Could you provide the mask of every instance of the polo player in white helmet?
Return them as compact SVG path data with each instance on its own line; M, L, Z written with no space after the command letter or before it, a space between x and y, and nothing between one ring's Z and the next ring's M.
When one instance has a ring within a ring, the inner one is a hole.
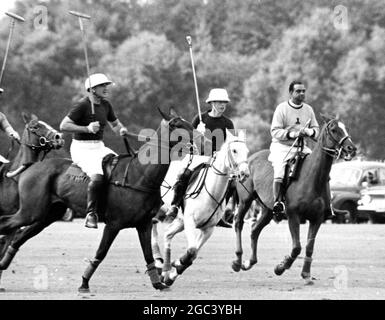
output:
M110 103L107 99L109 92L109 86L113 83L105 74L99 73L95 73L85 80L85 90L89 92L89 96L83 98L75 104L60 124L60 130L73 133L73 138L70 149L71 157L74 163L78 165L90 178L87 195L87 214L85 226L91 228L97 228L98 217L97 210L97 200L101 195L103 184L103 177L102 160L109 153L117 154L103 144L103 135L105 127L108 123L116 134L123 136L127 133L127 129L117 118ZM92 113L91 102L92 98L94 109L94 114Z
M174 187L174 197L171 203L171 207L166 214L169 220L173 220L177 214L187 188L189 179L194 169L200 164L204 162L209 162L214 152L218 151L226 139L226 129L234 129L234 125L232 121L223 115L230 101L227 90L222 88L215 88L210 90L209 95L205 102L210 105L210 109L201 115L202 119L201 122L198 114L193 118L192 123L193 127L212 142L212 148L209 153L202 156L195 156L189 167L187 163L184 164L183 168L179 174L178 179ZM188 160L187 157L183 160Z

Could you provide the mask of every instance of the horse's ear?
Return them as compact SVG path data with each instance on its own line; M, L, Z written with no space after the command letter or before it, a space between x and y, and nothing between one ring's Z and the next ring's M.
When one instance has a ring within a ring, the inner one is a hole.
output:
M174 107L171 106L169 110L169 115L174 118L176 117L180 117L179 116L174 108Z
M38 120L38 117L34 114L32 112L31 116L31 120Z
M322 119L325 123L327 123L332 120L334 119L330 116L325 114L320 114Z
M234 140L234 136L226 127L226 139L227 141Z
M246 130L241 129L240 131L239 129L238 138L238 139L246 142Z
M29 122L31 119L31 117L29 116L30 115L24 112L22 112L22 117L25 124L29 123Z
M170 116L165 114L159 107L157 107L158 111L159 111L163 118L164 119L168 121L172 118Z

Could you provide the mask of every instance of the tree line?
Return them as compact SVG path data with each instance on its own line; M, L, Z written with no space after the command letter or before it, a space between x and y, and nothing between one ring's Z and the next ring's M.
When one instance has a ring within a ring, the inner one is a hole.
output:
M369 159L385 159L383 103L385 99L385 2L380 0L363 0L337 1L315 0L306 1L294 0L122 0L118 1L96 0L46 0L16 1L14 12L24 17L26 21L15 28L2 86L6 90L1 100L1 109L20 133L23 129L21 111L33 112L56 129L75 101L85 94L83 86L87 74L78 22L76 18L68 14L69 9L90 14L92 20L84 22L90 60L91 72L103 72L110 76L116 84L111 91L111 101L119 117L131 132L137 133L144 128L156 128L161 120L156 107L167 109L171 105L186 119L191 120L197 111L190 57L185 37L191 35L202 110L209 108L204 103L210 89L216 87L225 87L232 101L227 113L237 128L247 129L248 145L252 152L268 147L271 140L269 131L272 115L277 104L288 98L288 84L294 79L302 79L307 85L307 102L312 105L320 122L320 114L325 113L339 116L347 126L354 142L358 144L361 155ZM5 15L0 21L0 52L4 52L9 30L9 20ZM106 135L106 143L118 152L124 152L124 143L110 132ZM0 150L3 154L8 147L4 135ZM68 154L70 137L66 137L68 142L61 154ZM132 141L133 146L139 146L138 142Z

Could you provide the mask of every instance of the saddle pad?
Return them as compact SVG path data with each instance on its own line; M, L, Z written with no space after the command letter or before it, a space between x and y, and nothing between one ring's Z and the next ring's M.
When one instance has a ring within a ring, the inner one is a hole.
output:
M89 178L86 173L82 171L80 167L75 164L71 164L67 170L66 173L66 175L74 181L80 183L87 183L89 182Z

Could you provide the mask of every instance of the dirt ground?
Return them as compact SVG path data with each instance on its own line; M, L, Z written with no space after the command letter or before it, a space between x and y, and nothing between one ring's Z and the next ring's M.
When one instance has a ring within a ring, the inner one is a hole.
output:
M336 299L347 299L360 300L385 298L385 245L385 225L362 224L358 225L336 225L328 223L322 225L316 241L311 275L316 278L314 286L305 286L300 276L303 259L304 249L291 269L279 277L274 274L273 268L291 250L291 241L286 221L279 224L273 222L262 232L259 248L259 262L250 271L234 272L231 268L231 262L235 256L235 235L233 230L218 227L201 251L196 261L174 284L169 290L161 292L154 290L145 271L145 265L136 231L132 228L121 231L105 259L90 281L91 294L78 295L77 289L80 284L81 276L86 266L85 258L92 258L97 248L103 229L102 223L97 230L83 228L83 220L76 219L72 222L58 222L47 229L24 245L9 268L3 272L1 284L5 291L0 294L0 299L7 300L97 300L209 300L213 299L226 300L309 299L313 300ZM186 248L185 234L178 234L174 240L173 258L181 255ZM249 256L249 225L245 223L245 228L243 233L245 258ZM301 240L304 248L307 229L307 225L301 225Z

